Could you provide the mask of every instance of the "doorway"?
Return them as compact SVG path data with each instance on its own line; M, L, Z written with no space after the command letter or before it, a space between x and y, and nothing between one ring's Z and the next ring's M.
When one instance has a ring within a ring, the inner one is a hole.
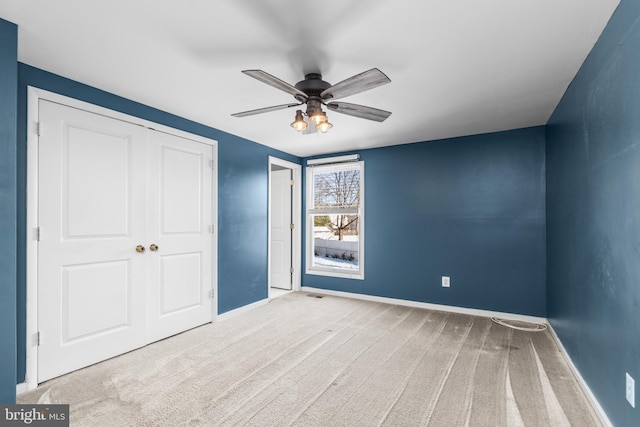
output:
M269 157L269 240L268 263L268 298L274 298L288 292L300 289L300 262L301 258L300 249L300 206L301 200L300 187L301 166L275 157Z

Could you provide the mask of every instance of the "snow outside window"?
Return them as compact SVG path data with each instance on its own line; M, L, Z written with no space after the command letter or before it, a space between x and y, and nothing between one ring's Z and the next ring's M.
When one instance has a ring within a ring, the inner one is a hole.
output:
M308 167L306 179L307 185L307 273L347 278L364 279L363 225L364 221L364 161Z

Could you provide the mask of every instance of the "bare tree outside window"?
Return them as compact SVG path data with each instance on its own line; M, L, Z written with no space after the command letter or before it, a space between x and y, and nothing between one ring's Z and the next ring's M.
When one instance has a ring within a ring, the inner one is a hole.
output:
M339 171L315 174L314 177L314 206L316 210L331 209L343 209L358 208L360 203L360 170L341 170ZM315 222L318 225L324 225L329 229L342 241L345 235L358 235L358 215L342 214L317 216Z

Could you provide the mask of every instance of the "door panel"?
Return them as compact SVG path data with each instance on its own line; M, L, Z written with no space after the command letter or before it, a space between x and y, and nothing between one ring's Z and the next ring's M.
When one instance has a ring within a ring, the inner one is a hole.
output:
M76 125L64 126L62 153L62 196L63 200L62 215L66 220L63 224L63 231L65 238L107 237L123 237L128 235L129 225L129 202L131 195L132 140L126 135L103 134L100 129L93 130L80 128Z
M143 128L46 101L40 101L41 135L39 142L39 180L38 185L41 238L38 247L38 320L41 342L38 352L38 378L39 382L131 350L145 344L146 284L145 260L133 249L144 240L145 190L145 132Z
M160 188L162 224L161 231L162 235L189 234L201 234L203 225L202 217L203 189L203 153L196 151L187 151L168 145L161 145L161 153Z
M202 279L200 273L202 269L202 261L200 252L192 254L183 254L160 257L161 281L161 302L160 317L172 314L177 311L196 307L202 305L202 296L200 290Z
M149 341L152 342L211 321L213 300L210 296L212 285L213 234L210 229L212 222L212 193L213 171L210 164L213 154L211 146L165 133L149 131L149 204L148 241L157 245L159 250L149 253L148 275L150 283L160 284L149 288Z
M291 170L285 169L286 170L271 171L270 175L271 197L271 243L271 287L289 290L292 290L291 276L290 269L292 265L292 261L291 252L292 248L291 213L292 206L291 195Z
M61 297L62 311L65 315L62 320L62 346L81 339L90 339L104 333L131 326L130 321L132 308L131 303L131 269L128 261L115 261L104 263L95 263L62 267L62 290Z

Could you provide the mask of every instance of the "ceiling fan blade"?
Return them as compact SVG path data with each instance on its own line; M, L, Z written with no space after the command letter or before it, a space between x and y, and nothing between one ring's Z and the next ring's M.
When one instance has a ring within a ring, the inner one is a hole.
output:
M308 95L303 92L295 87L284 81L264 71L260 70L244 70L241 72L256 79L271 86L281 90L294 96L298 99L298 97L302 97L303 99L307 99Z
M326 104L329 110L356 117L375 121L382 122L388 118L392 113L387 111L361 105L343 102L333 102Z
M257 109L231 114L232 116L237 117L244 117L259 114L270 112L302 105L302 103L296 103L292 104L285 104L274 106Z
M374 68L351 77L336 84L322 92L320 96L324 99L337 99L356 94L391 82L389 78L377 68Z

